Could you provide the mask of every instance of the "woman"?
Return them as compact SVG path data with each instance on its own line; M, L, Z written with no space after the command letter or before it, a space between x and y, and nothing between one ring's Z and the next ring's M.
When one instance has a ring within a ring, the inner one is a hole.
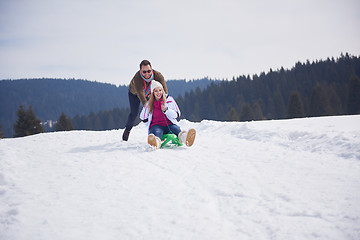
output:
M140 115L140 119L147 124L148 128L148 143L156 148L160 148L161 144L161 137L165 134L172 133L179 137L180 142L188 146L192 146L195 139L196 133L195 129L191 129L187 132L188 131L181 131L180 127L176 118L180 117L180 111L174 99L170 96L166 96L162 85L160 82L153 80L151 84L151 93L150 98L148 102L143 108Z

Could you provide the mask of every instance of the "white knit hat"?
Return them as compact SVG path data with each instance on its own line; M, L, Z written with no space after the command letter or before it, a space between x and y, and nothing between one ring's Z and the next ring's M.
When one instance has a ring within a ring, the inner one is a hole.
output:
M164 90L162 84L160 82L153 80L151 83L151 93L153 93L154 89L158 87L161 87L164 92Z

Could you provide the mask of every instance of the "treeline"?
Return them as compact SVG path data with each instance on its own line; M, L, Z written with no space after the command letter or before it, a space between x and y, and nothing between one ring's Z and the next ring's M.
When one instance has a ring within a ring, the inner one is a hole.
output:
M13 137L22 137L36 134L45 132L45 124L41 122L41 120L37 118L31 105L26 111L22 105L21 105L17 111L16 116L17 114L17 120L14 126L14 133ZM72 123L71 119L69 119L63 112L56 123L54 131L69 131L74 129ZM4 136L1 130L1 125L0 127L0 138L3 138Z
M203 90L198 89L186 93L184 97L177 98L177 102L182 112L182 116L191 121L200 121L204 119L226 121L244 121L266 119L278 119L298 117L312 117L360 113L360 58L346 54L338 58L312 62L298 63L290 70L280 69L276 71L270 70L267 74L263 73L252 76L242 76L235 78L231 81L223 81L218 84L213 84Z
M13 125L16 120L16 112L20 105L26 108L31 106L38 117L44 122L49 120L56 121L62 112L66 113L69 117L73 118L77 115L88 115L92 112L111 111L116 108L124 108L128 107L128 86L117 86L110 84L89 81L85 80L65 79L57 79L44 78L40 79L0 80L0 124L5 136L9 137L13 135ZM202 89L206 88L212 81L206 78L192 81L178 80L173 80L167 81L169 91L174 96L183 95L185 92L198 87ZM115 119L117 114L115 111L114 117Z
M360 114L360 106L360 58L346 54L336 59L329 59L321 61L298 63L290 70L281 69L277 71L270 70L267 74L263 73L252 76L242 76L229 81L215 81L203 90L197 88L177 97L176 100L182 112L181 118L185 118L191 121L200 121L204 119L223 121L244 121L270 119L325 116L349 114ZM102 130L118 128L124 128L127 120L129 110L116 108L111 111L101 111L84 116L77 116L73 119L74 129L83 129Z
M222 121L244 121L268 119L279 119L301 117L309 117L354 114L360 114L360 58L346 54L336 59L332 58L325 60L302 63L298 62L291 70L280 69L275 71L271 70L267 73L263 73L259 75L234 77L231 81L213 81L205 87L189 91L176 97L172 94L176 99L182 113L181 118L185 118L191 121L200 121L204 119ZM63 110L69 117L64 114L66 119L72 123L71 129L65 129L45 126L45 131L80 129L78 130L104 130L124 128L128 117L129 109L116 107L111 110L92 111L88 114L79 114L74 116ZM1 123L0 125L0 137L1 135Z
M76 115L73 119L72 117L72 122L74 129L79 130L108 130L115 129L124 128L126 124L129 112L129 108L114 108L113 110L107 111L92 112L87 115L80 115L82 116ZM135 124L140 123L138 118Z

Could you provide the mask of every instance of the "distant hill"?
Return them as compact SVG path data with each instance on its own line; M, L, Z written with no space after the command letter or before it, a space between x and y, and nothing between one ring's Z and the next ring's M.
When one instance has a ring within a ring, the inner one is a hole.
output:
M87 81L88 80L62 79L53 79L44 78L40 79L0 80L0 124L6 137L12 137L13 125L17 119L16 112L21 104L26 108L31 104L37 117L43 121L52 120L57 120L62 112L71 117L78 115L86 115L92 112L111 110L115 108L128 108L128 86L118 86L111 84ZM196 80L197 81L173 80L167 81L168 88L171 95L175 97L185 94L185 92L196 88L205 89L213 80L206 79Z
M232 81L214 81L207 78L193 81L180 80L167 82L170 95L174 96L181 111L181 117L191 121L199 121L206 119L220 121L247 121L269 119L275 119L360 114L360 57L341 54L339 58L330 58L323 60L303 63L297 62L292 69L281 68L274 71L270 69L268 73L263 72L258 75L234 77ZM26 108L31 104L37 117L43 121L50 120L57 120L62 112L71 118L75 129L102 130L124 128L128 113L128 87L88 81L84 80L44 79L24 79L22 80L6 80L0 81L0 124L6 137L11 137L16 119L16 112L21 104Z
M192 90L196 90L198 87L201 91L205 89L213 83L220 83L220 81L207 78L202 78L204 79L190 80L192 81L180 80L171 80L167 81L167 85L169 92L170 95L176 98L180 95L183 97L186 93L191 91Z

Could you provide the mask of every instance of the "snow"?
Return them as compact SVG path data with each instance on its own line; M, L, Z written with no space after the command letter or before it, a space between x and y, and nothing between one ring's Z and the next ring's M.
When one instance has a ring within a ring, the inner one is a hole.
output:
M0 239L20 240L65 239L69 240L88 239L291 239L360 240L360 116L338 116L317 118L248 122L225 122L205 121L194 123L184 120L179 123L182 129L196 128L197 139L191 148L183 147L153 151L146 143L147 131L145 125L141 124L133 128L128 142L121 142L122 130L97 132L93 131L79 131L48 133L21 138L0 140Z

